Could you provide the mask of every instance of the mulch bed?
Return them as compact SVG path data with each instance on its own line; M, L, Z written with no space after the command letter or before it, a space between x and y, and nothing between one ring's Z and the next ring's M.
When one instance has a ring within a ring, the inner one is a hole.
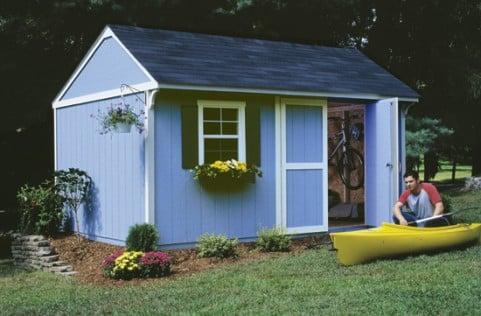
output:
M94 241L70 235L51 239L51 244L56 250L62 260L73 266L74 270L79 273L75 276L80 282L87 283L91 283L103 285L115 285L119 286L127 284L139 284L159 281L161 279L136 279L128 281L110 279L102 275L101 264L105 257L118 250L123 250L126 248ZM198 258L195 249L172 250L166 251L172 258L171 274L167 279L174 278L185 275L189 275L215 267L221 266L236 262L247 262L269 257L275 257L290 254L288 253L266 253L256 250L254 243L241 243L238 247L238 257L226 259L208 258ZM299 252L307 249L318 248L325 244L329 238L327 235L294 240L291 247L291 253Z

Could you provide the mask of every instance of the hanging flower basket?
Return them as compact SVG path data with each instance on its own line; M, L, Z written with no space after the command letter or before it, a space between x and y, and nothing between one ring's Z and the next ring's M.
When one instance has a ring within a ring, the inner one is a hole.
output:
M96 116L92 115L95 118L100 122L101 128L100 134L105 134L110 132L121 133L130 133L132 126L136 127L140 134L144 129L144 114L142 110L137 114L132 108L129 104L126 104L122 103L115 105L112 104L108 109L106 113L99 110L99 112Z
M115 126L114 130L119 133L129 133L131 132L132 124L126 123L117 123Z
M221 191L226 191L241 190L249 183L255 183L256 176L262 177L262 173L257 166L251 165L231 159L226 161L215 161L215 163L199 165L192 170L194 179L198 180L201 185L208 190Z

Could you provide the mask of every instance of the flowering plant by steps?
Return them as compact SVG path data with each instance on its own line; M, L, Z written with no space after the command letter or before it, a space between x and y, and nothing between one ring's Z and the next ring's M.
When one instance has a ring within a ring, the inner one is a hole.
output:
M133 278L137 278L160 277L170 274L171 257L165 253L157 251L148 252L146 253L138 251L117 251L105 258L102 265L103 274L108 277L118 279L129 280Z
M214 180L216 179L233 180L233 182L241 182L250 178L255 178L255 176L262 177L262 173L258 167L254 165L249 165L243 162L240 162L234 159L230 159L232 160L222 161L218 160L213 163L200 165L197 166L192 170L194 179L201 180Z

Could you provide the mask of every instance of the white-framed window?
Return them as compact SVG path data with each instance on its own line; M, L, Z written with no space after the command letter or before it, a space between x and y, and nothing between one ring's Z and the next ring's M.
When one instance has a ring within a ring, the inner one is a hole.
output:
M245 162L246 158L245 137L245 102L239 101L198 100L199 136L199 164L211 163L217 160L223 160L234 159Z

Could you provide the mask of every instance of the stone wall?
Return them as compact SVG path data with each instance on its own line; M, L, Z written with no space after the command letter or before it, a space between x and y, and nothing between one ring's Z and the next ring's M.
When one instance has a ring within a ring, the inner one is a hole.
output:
M39 235L29 235L25 236L18 234L14 234L13 237L11 249L13 261L16 266L18 266L52 272L58 274L66 276L76 274L72 267L64 262L59 260L59 256L51 246L50 241L43 236Z

